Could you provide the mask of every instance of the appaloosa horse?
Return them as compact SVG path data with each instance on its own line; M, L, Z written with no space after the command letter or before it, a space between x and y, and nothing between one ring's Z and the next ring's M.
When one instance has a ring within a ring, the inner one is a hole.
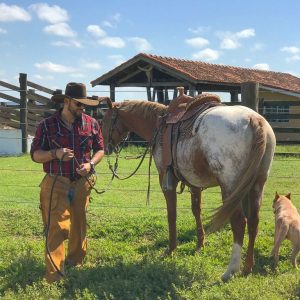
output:
M276 142L272 129L266 120L256 112L244 106L222 106L211 107L204 114L195 119L190 135L186 138L178 139L176 151L177 166L178 170L190 187L191 193L192 211L196 221L197 235L197 249L202 248L204 237L204 232L201 219L201 189L220 185L223 204L214 215L211 227L213 231L218 229L229 219L233 233L233 244L231 258L227 269L222 278L225 282L236 272L240 271L241 252L247 219L249 240L244 269L244 273L250 273L254 264L254 245L258 229L259 213L264 186L270 170ZM152 141L156 132L157 119L167 113L167 107L161 104L145 101L126 101L119 103L112 103L109 98L107 101L109 108L103 119L103 133L106 153L110 154L119 143L127 136L128 132L134 132L147 141ZM179 180L174 175L175 184L173 189L163 191L166 200L169 230L169 246L165 253L170 254L176 247L177 234L176 229L176 186ZM158 172L161 186L165 169L162 158L163 148L159 131L155 138L153 155Z

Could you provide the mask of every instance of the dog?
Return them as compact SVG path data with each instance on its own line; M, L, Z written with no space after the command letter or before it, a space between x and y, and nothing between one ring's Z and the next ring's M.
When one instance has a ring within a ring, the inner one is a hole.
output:
M279 258L279 249L281 244L285 238L291 241L293 246L293 249L291 257L292 265L298 269L297 264L297 256L300 250L300 216L296 208L291 201L291 193L287 194L286 196L280 195L276 192L272 207L275 215L275 226L274 247L272 251L272 255L274 256L275 262L277 265Z

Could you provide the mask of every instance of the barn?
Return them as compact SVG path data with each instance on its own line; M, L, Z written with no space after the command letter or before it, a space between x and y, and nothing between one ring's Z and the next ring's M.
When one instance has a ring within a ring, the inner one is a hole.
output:
M230 105L245 105L257 111L261 114L269 121L275 132L278 142L285 143L300 143L300 78L287 73L260 70L230 66L176 58L159 56L150 54L140 53L112 70L91 81L93 87L99 85L110 87L110 97L114 102L115 98L116 88L121 87L142 87L146 89L148 101L156 101L166 104L177 96L177 91L176 87L181 86L185 87L185 93L193 96L205 92L229 93Z

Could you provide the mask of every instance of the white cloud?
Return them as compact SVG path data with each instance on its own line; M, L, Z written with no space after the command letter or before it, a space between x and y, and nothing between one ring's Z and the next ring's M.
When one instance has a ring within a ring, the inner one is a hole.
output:
M216 50L214 50L210 48L206 48L206 49L200 51L192 55L193 59L199 60L203 60L210 61L217 60L220 56L220 52Z
M44 32L55 35L67 37L72 37L76 36L76 34L70 27L67 23L59 23L57 24L49 25L44 28Z
M292 56L286 57L286 61L288 62L292 62L300 60L300 49L299 47L291 46L286 46L282 48L281 47L280 51L285 52L291 55Z
M286 60L287 62L291 62L298 61L300 60L300 55L298 54L294 55L290 57L287 57Z
M114 27L111 22L107 21L104 21L102 22L103 26L111 28Z
M68 47L83 48L82 44L79 41L75 40L72 40L68 41L57 41L52 43L53 46L60 47Z
M0 3L0 22L4 22L23 21L30 21L31 19L31 17L27 11L20 7L15 5L10 5L12 6L7 5L4 3Z
M144 38L136 37L131 37L133 38L129 38L128 40L133 43L137 51L141 52L145 52L149 51L153 49L150 43Z
M6 30L2 28L0 28L0 34L7 34L7 30Z
M106 33L100 26L96 25L90 25L87 27L87 31L93 35L98 37L102 37L106 36Z
M186 39L185 42L187 44L190 46L197 48L201 48L207 46L209 43L210 42L206 39L201 37L198 37L194 38Z
M224 38L221 42L221 46L220 44L221 49L235 49L241 46L240 45L240 44L237 39L233 38L226 37L228 38Z
M286 46L282 48L281 47L280 51L289 53L290 54L296 54L300 53L300 48L293 46Z
M247 29L245 29L241 31L235 33L227 32L220 32L216 34L221 38L221 43L220 45L221 49L226 49L230 50L239 48L241 46L240 39L245 39L256 36L255 35L255 30L251 28Z
M211 27L207 26L200 26L196 28L188 28L188 31L198 35L201 34L205 33L210 31Z
M46 72L61 73L67 73L76 72L76 70L75 68L62 65L53 63L49 61L45 61L47 62L40 63L36 63L35 66L37 68L41 70L48 71Z
M119 65L125 62L126 60L124 56L122 55L112 55L108 56L109 59L113 61L114 65Z
M69 17L68 16L68 12L60 7L56 5L52 6L50 6L46 3L37 3L29 6L29 8L35 12L40 20L44 20L45 21L53 24L60 23L68 21Z
M46 75L46 76L44 75L36 74L34 75L33 76L33 77L39 80L54 80L55 78L55 77L51 75Z
M256 64L252 67L255 69L262 70L266 70L266 71L270 70L270 68L268 64L264 63L258 63L260 64Z
M106 20L102 22L103 26L111 28L116 27L117 23L119 23L121 20L121 14L119 13L117 13L115 14L109 18L110 20L111 21Z
M98 45L99 44L106 47L115 48L121 48L125 47L125 43L123 39L119 37L106 37L98 41Z
M237 38L247 38L254 37L255 35L255 30L251 28L250 29L246 29L236 33L237 34L235 34Z
M88 69L92 69L97 70L101 69L102 67L99 63L95 62L85 62L87 63L83 63L82 66Z

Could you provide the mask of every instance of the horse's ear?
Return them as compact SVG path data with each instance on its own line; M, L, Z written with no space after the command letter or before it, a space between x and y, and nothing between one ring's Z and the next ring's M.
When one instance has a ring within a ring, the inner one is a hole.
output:
M289 199L291 199L291 193L288 193L285 197Z
M99 102L106 102L108 106L109 109L112 109L113 105L111 99L108 97L98 97Z

